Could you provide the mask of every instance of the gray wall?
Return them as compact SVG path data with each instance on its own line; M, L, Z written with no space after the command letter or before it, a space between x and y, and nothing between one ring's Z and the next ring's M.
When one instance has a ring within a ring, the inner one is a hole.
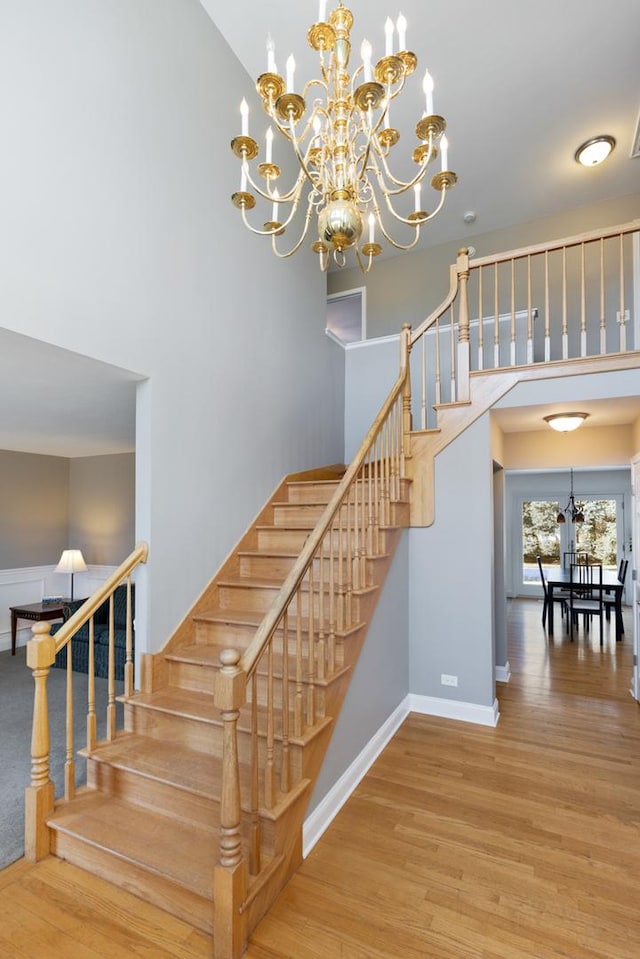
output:
M63 549L68 546L69 490L70 461L66 458L0 450L0 570L53 564L58 562Z
M130 0L104 4L94 0L8 0L3 7L0 101L4 137L13 147L0 153L0 202L4 223L0 238L0 315L8 328L149 377L139 388L136 433L136 539L148 540L151 559L140 575L136 614L140 650L160 648L284 473L343 460L343 352L324 335L326 282L315 257L302 250L293 260L277 261L268 243L247 233L229 197L239 184L239 165L228 146L239 127L238 98L254 86L197 0Z
M458 241L406 254L381 258L370 273L364 278L357 268L329 273L328 293L336 293L362 285L366 285L367 321L367 337L372 338L398 332L404 322L409 322L414 329L443 301L449 289L449 266L455 262L457 251L461 246L474 245L477 256L486 256L553 239L558 239L585 231L626 222L640 216L640 193L605 201L554 216L488 233L481 233L480 224L475 224L475 229L466 231L462 227Z
M68 543L82 550L86 562L91 565L119 565L133 549L135 536L135 457L133 453L74 458L70 462L69 507L69 526Z
M494 703L493 622L493 573L491 560L493 547L493 470L490 452L490 432L489 415L485 414L437 456L435 477L436 515L432 527L410 530L410 691L415 694L489 706ZM441 673L458 676L458 688L441 686Z
M345 458L348 463L357 452L383 403L397 379L400 371L400 349L398 336L387 339L372 341L350 346L345 351Z
M57 564L63 549L73 546L82 549L86 562L91 565L118 565L134 546L135 456L130 453L72 459L0 450L0 569L6 569Z
M310 803L307 815L313 810L408 693L408 596L409 566L408 533L404 532L399 544L372 620L359 658L319 776Z

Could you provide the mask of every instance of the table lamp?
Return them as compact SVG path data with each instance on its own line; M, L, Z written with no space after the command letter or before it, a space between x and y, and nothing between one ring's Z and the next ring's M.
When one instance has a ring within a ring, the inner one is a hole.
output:
M84 560L81 549L65 549L54 572L67 573L71 573L71 601L74 597L74 573L87 571L87 566Z

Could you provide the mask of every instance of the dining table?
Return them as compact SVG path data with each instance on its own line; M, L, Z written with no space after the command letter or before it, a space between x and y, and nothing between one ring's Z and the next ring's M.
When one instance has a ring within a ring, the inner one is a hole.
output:
M603 570L601 582L589 583L589 589L600 590L614 595L616 642L622 641L623 630L622 609L622 597L625 583L619 579L616 571ZM570 570L557 569L547 573L548 602L548 619L547 623L549 635L553 635L554 627L554 608L553 593L554 589L570 590L572 586L578 589L584 590L585 584L574 580L572 585Z

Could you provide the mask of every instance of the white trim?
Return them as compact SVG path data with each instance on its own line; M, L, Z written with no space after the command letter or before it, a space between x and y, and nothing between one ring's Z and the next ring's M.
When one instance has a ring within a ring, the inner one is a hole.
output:
M355 341L344 345L347 350L359 349L377 346L381 344L393 342L399 342L400 334L393 334L382 337L374 338L359 342Z
M495 666L495 682L508 683L510 680L511 673L510 670L510 664L508 660L504 666Z
M382 344L394 342L399 342L400 334L391 334L386 336L357 341L345 342L341 340L330 330L326 327L325 333L330 339L345 350L351 351L352 350L378 346Z
M410 710L419 714L430 715L488 726L497 726L499 718L499 705L497 699L494 699L493 706L481 706L476 704L414 694L409 694Z
M350 765L303 823L303 858L308 855L383 750L395 734L410 712L408 695L387 719Z
M496 698L490 707L412 694L408 694L383 724L304 822L303 827L303 855L305 859L378 757L411 712L427 715L431 715L488 726L496 726L499 719L499 706Z

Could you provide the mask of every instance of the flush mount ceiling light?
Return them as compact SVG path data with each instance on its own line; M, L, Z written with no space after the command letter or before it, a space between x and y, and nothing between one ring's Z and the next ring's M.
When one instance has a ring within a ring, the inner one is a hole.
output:
M614 149L616 142L612 136L602 135L591 139L582 144L575 153L575 160L582 165L589 167L597 165L604 161Z
M579 428L585 421L589 414L581 412L569 412L549 415L544 417L545 422L554 430L560 432L571 432Z

